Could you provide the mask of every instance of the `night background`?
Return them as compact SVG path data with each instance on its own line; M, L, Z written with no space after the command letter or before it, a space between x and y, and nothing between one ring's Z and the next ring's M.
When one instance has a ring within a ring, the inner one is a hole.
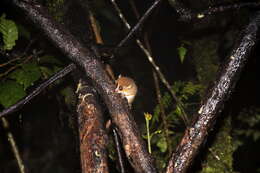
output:
M156 88L156 79L153 67L143 52L136 43L135 39L140 39L151 53L156 63L178 97L182 102L189 119L198 111L201 100L207 92L207 88L213 84L218 73L230 54L234 45L241 35L241 31L245 28L254 14L260 6L232 9L207 16L201 19L196 18L186 21L181 20L174 7L174 0L162 2L148 18L137 34L119 49L113 58L106 56L101 56L100 61L111 66L116 79L120 74L134 79L138 88L138 92L132 107L133 114L144 140L147 141L145 113L153 115L150 124L152 155L155 159L156 168L162 173L172 153L178 144L186 127L179 110L169 91L159 79L158 88ZM13 173L20 172L8 136L11 131L25 167L25 172L52 173L81 173L76 108L78 103L76 92L78 81L82 72L78 69L52 84L18 111L1 119L0 128L0 173ZM260 173L260 120L259 83L257 79L259 72L259 42L252 50L249 58L230 97L225 103L224 108L198 154L189 172L208 173ZM0 3L0 111L11 106L34 90L39 84L69 64L70 60L65 57L28 18L21 10L12 5L11 1L5 0ZM109 54L128 32L110 1L98 0L85 1L81 0L37 0L46 7L55 20L60 23L87 47L94 44L100 50ZM135 0L123 1L117 0L118 5L132 27L151 5L153 1L139 1ZM217 1L209 0L184 0L185 6L195 12L199 12L209 7L231 5L235 3L256 3L260 1L221 0ZM109 131L108 151L110 172L119 172L113 141ZM103 44L96 44L95 37L90 31L88 12L89 8L95 17L98 30L103 40ZM17 28L18 39L14 42L4 31L9 28ZM108 110L100 97L105 122L108 118ZM12 43L7 43L6 39L10 39ZM13 25L5 21L12 21ZM158 100L158 91L161 96ZM6 123L10 125L5 128Z

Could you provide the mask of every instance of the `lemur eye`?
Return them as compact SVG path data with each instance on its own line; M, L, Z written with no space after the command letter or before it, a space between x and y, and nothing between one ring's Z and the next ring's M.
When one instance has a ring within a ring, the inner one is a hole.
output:
M123 90L123 87L121 86L119 86L119 90Z

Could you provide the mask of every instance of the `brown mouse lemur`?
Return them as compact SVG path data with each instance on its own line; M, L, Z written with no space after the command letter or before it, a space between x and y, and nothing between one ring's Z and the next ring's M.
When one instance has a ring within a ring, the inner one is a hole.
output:
M117 84L116 91L116 92L120 93L122 96L126 98L130 107L131 107L132 102L133 102L135 97L137 93L137 87L134 80L128 77L125 77L120 75L116 81L116 86Z

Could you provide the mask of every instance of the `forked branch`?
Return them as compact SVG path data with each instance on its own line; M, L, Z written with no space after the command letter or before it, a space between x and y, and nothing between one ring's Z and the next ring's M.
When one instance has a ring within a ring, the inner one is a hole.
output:
M24 11L29 18L42 30L50 41L64 54L78 66L82 68L87 76L92 80L95 88L99 93L102 97L110 113L113 122L118 128L123 145L125 151L128 159L132 165L136 172L143 173L152 173L156 172L151 157L148 153L144 143L139 132L131 114L126 100L122 98L119 94L115 92L115 84L111 81L109 77L106 73L101 62L97 59L92 51L85 47L77 40L60 24L53 20L46 10L39 4L37 4L31 1L29 2L13 0L13 4L20 9Z

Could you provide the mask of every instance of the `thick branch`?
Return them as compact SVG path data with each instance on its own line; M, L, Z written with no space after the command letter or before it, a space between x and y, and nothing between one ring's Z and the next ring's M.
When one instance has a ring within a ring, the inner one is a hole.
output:
M233 50L231 54L228 58L228 62L224 66L217 79L207 96L205 98L196 117L190 127L186 129L185 133L180 143L175 152L172 156L169 162L167 169L167 173L185 173L197 154L199 149L204 141L206 140L208 134L212 128L215 120L223 108L225 100L227 100L229 97L239 77L240 73L244 66L248 58L252 48L256 43L256 37L259 25L260 25L260 14L259 11L250 23L245 29L242 36L237 45Z
M145 145L129 110L126 100L121 97L120 94L115 93L115 85L110 79L104 70L102 64L95 58L93 53L87 48L82 46L69 32L65 30L63 26L57 23L49 16L47 11L45 11L41 5L37 4L32 4L24 2L20 2L16 0L14 0L14 5L18 7L24 11L27 15L36 25L40 27L47 36L62 52L76 64L84 69L86 75L92 80L95 87L104 100L108 108L113 120L114 124L118 127L124 148L127 156L130 162L134 168L136 172L144 173L147 172L152 173L156 171L153 165L152 160L146 149Z
M96 93L93 92L93 89L86 85L86 83L80 82L79 85L80 86L77 91L79 95L79 102L77 110L78 114L78 120L80 143L80 147L81 163L82 173L108 173L108 169L107 156L106 146L108 138L104 128L104 122L101 108L97 100Z

